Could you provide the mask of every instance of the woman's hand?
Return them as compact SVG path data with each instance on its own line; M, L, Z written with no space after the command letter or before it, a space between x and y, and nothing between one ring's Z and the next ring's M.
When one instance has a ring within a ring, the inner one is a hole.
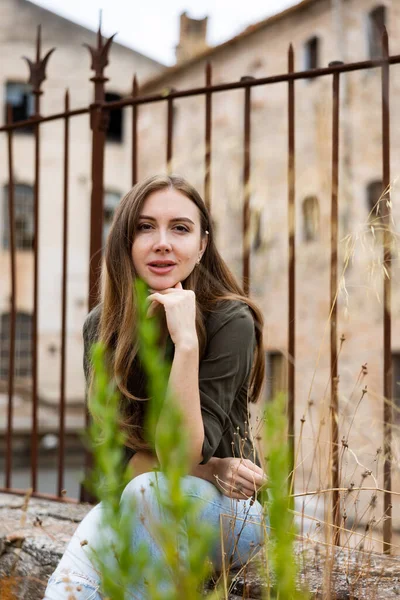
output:
M214 484L224 495L237 499L248 499L254 495L266 482L267 478L263 470L249 459L233 458L214 458L210 460Z
M163 305L165 310L167 326L172 340L176 347L194 348L198 343L198 338L195 324L196 310L196 302L195 293L190 290L184 290L179 281L174 287L152 293L147 297L151 303L148 310L148 315L154 310L156 304Z

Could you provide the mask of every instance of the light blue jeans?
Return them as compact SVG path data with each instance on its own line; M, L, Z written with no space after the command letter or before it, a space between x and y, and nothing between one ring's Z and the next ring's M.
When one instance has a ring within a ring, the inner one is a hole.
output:
M182 481L182 486L185 496L198 498L200 503L199 528L203 521L215 527L219 533L209 555L215 570L220 572L231 560L231 566L240 567L256 554L264 542L267 524L260 503L253 500L236 500L223 495L212 483L193 476L186 476ZM104 538L102 527L102 504L100 503L87 514L76 530L59 564L49 580L43 600L103 600L100 591L100 576L89 556L89 548L96 549ZM158 486L161 494L165 488L165 479L161 473L150 472L140 475L131 480L122 493L120 504L121 511L130 507L133 499L144 510L139 510L140 518L135 521L135 526L132 532L132 553L141 543L145 543L154 561L158 561L162 555L146 523L163 519L163 510L159 505L154 485ZM126 591L125 599L148 600L145 580L132 589Z

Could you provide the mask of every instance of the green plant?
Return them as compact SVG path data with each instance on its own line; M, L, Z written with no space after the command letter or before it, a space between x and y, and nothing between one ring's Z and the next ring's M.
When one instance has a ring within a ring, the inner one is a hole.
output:
M115 384L109 377L105 365L105 349L99 344L95 344L91 352L94 375L93 394L91 404L94 418L90 428L89 437L94 459L94 467L89 486L103 504L103 541L92 557L101 571L103 593L111 600L123 600L128 597L128 590L146 578L148 582L148 597L154 600L197 599L201 597L202 584L211 571L211 565L207 557L210 546L217 533L205 524L198 528L199 501L184 494L181 479L188 474L187 441L180 414L168 389L169 365L164 361L157 345L158 330L155 318L147 318L147 288L143 282L137 281L134 291L139 309L138 333L140 358L148 379L148 394L150 398L145 425L145 431L152 448L156 450L163 468L160 472L165 484L162 493L155 485L155 493L166 517L163 522L154 522L151 533L162 550L162 559L156 564L144 545L133 557L131 550L131 534L138 516L138 508L133 501L131 509L122 515L119 506L121 492L132 476L123 465L123 447L125 439L118 425L118 395ZM188 541L183 556L176 546L176 532L184 531ZM159 585L167 571L173 575L167 588ZM219 594L216 590L211 597L217 598Z
M294 548L295 532L295 526L293 521L292 502L288 485L290 465L290 450L287 437L287 418L285 412L285 396L281 393L272 402L267 405L265 412L265 438L268 442L266 460L268 467L268 488L261 492L261 501L269 518L270 528L267 543L267 573L263 572L269 582L270 578L269 571L273 573L274 586L272 592L272 596L282 600L304 600L308 597L306 593L298 590L297 585L297 566ZM268 585L267 598L271 597L271 591Z

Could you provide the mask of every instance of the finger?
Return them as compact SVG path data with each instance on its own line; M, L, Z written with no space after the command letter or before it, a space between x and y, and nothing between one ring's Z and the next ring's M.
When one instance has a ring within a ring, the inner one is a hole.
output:
M162 295L168 295L166 294L176 293L177 289L175 288L166 288L162 290L158 290L154 293L158 293ZM148 298L153 295L155 294L151 294Z
M165 302L164 296L161 293L157 292L153 294L152 294L147 297L147 300L151 302L154 301L161 303L159 304L164 304Z
M175 293L178 291L184 291L182 286L179 281L175 286L170 288L165 288L163 291L162 289L162 293ZM179 285L181 287L178 287L178 283Z
M251 470L242 464L239 467L237 471L238 475L245 479L249 484L249 482L254 485L259 486L263 485L266 481L266 478L252 470Z
M251 470L259 474L265 478L267 477L265 473L262 468L261 468L249 459L244 459L243 464Z
M230 484L218 478L217 483L218 489L226 496L232 498L240 500L247 500L251 498L255 491L246 490L248 491L238 489Z
M234 490L245 494L249 496L253 495L257 489L257 485L255 482L247 480L247 479L241 476L236 476L235 480L234 480L232 485Z
M160 304L155 301L152 301L147 311L147 316L148 318L153 316L160 305Z
M223 494L230 495L231 492L242 497L245 496L248 498L254 494L256 490L255 486L244 479L240 477L236 477L228 481L219 479L217 479L219 486L224 490Z

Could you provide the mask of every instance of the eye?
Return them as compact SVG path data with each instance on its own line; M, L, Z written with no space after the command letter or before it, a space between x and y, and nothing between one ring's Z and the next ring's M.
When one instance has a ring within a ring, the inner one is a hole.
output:
M147 223L142 223L137 226L138 231L142 231L143 230L147 231L152 227L151 224Z
M186 226L182 225L178 225L174 228L176 229L180 232L189 232L189 230Z

